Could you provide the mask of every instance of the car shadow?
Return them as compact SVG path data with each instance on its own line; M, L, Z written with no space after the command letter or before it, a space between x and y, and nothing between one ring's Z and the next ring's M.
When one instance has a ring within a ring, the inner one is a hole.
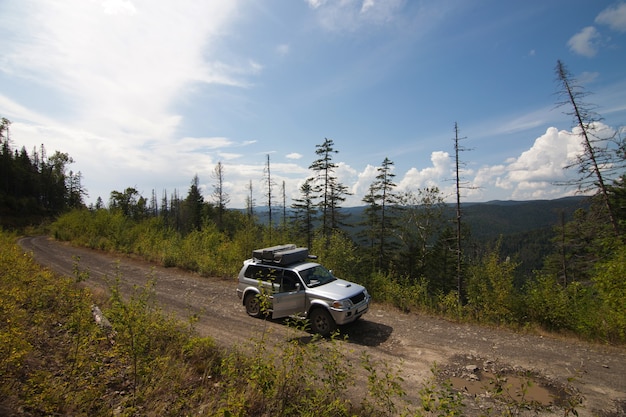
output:
M339 327L341 335L347 335L347 342L364 346L373 347L378 346L388 340L393 331L392 327L384 324L366 320L367 319L360 319L355 322L345 325Z
M349 343L365 346L372 347L378 346L388 340L393 331L392 327L382 324L361 319L349 324L338 326L339 334L335 337L339 340L344 340ZM320 340L319 335L314 335L307 329L307 335L294 337L289 340L303 344L308 344ZM289 319L278 319L270 321L285 325L289 325ZM321 337L323 339L327 339L330 337Z

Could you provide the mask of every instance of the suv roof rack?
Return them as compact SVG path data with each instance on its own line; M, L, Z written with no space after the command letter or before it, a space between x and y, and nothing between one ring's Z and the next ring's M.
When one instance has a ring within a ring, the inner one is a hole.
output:
M279 265L283 266L303 261L309 258L314 258L309 256L308 249L303 247L298 248L295 244L285 244L261 249L253 250L252 254L252 258L263 263Z

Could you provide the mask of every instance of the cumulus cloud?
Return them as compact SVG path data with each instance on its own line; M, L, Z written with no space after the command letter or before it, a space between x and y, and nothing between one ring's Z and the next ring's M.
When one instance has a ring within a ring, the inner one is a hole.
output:
M570 38L567 44L570 49L575 53L587 57L592 57L596 55L599 47L600 35L594 26L588 26L581 30L581 31Z
M302 158L303 156L302 154L293 152L295 153L290 153L286 155L286 158L291 159L297 160Z
M626 3L622 2L612 6L610 6L604 10L596 17L595 22L599 24L604 24L609 26L613 30L621 32L626 32Z
M453 165L452 161L448 152L440 151L436 151L431 154L431 160L432 166L419 170L416 168L412 168L407 172L398 185L400 189L405 190L427 187L436 186L442 183L442 181L449 180L453 177L451 176Z
M511 157L502 164L482 167L477 172L472 183L475 188L470 195L479 198L495 194L494 190L505 190L510 199L520 200L556 198L574 192L574 190L568 190L554 184L565 182L572 177L575 173L564 168L572 163L581 150L580 136L576 133L549 127L544 134L537 138L531 147L516 157Z
M463 194L466 201L483 201L489 199L510 199L514 200L551 199L574 194L577 190L573 187L568 188L557 184L567 183L579 178L575 165L576 157L582 153L580 130L576 128L572 131L560 130L552 126L536 139L531 147L518 155L510 157L501 163L482 167L476 170L464 169L462 175L464 183ZM454 177L455 171L453 160L448 153L441 151L431 153L431 166L422 169L410 168L398 183L398 191L413 191L426 187L437 186L448 201L452 201L455 191ZM601 123L596 123L593 135L599 138L611 138L616 134L614 129ZM365 191L375 176L375 168L368 166L359 176L366 185L359 188ZM565 169L573 164L573 168Z
M368 164L364 169L356 174L356 180L350 183L350 191L353 196L352 200L354 205L359 205L363 204L361 200L368 192L369 188L371 184L374 180L377 174L377 167L372 165Z

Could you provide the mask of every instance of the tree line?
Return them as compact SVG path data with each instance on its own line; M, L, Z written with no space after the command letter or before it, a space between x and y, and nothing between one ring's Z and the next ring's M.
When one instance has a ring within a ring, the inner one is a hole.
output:
M52 155L48 156L43 143L39 149L35 149L29 154L23 146L19 151L11 146L10 128L11 122L3 117L0 121L0 213L3 220L2 225L9 227L21 219L28 218L32 219L57 215L69 209L84 206L83 200L87 192L82 183L82 176L80 172L68 171L68 166L74 162L68 154L56 151Z

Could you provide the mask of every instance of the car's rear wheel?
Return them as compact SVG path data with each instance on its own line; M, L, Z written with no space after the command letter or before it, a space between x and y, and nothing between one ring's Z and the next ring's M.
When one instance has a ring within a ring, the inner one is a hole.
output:
M311 329L313 333L317 333L323 336L328 336L336 329L336 325L332 317L328 311L324 309L320 308L315 308L310 314L309 321L310 319Z
M261 316L261 305L259 299L259 295L253 292L247 294L244 302L247 314L253 317L257 318Z

